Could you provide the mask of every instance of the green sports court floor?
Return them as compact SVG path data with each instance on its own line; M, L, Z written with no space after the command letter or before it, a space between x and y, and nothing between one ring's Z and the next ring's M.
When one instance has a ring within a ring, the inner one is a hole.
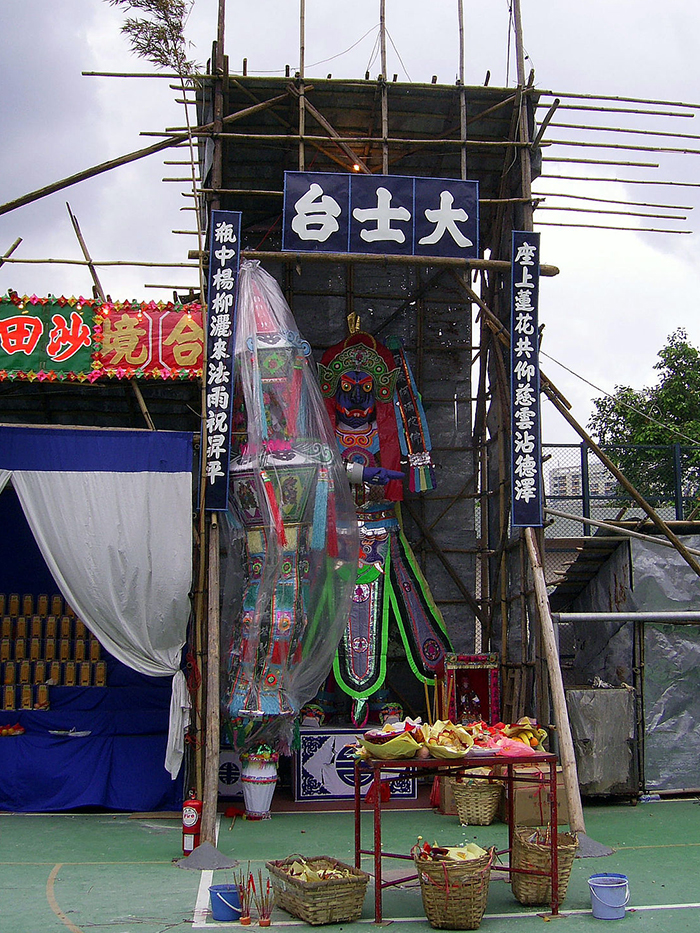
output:
M196 871L179 869L173 862L182 857L180 820L174 818L103 813L67 815L0 814L0 933L165 933L188 930L240 929L240 924L213 921L209 909L208 885L232 881L232 871ZM542 908L524 908L513 898L508 882L494 874L481 930L487 933L531 933L549 922L567 933L618 927L628 932L700 933L700 800L685 798L630 806L627 802L585 807L587 836L616 850L610 857L575 859L561 918L550 921ZM353 813L345 812L275 812L270 821L252 822L221 817L217 845L220 852L237 859L256 874L266 860L284 858L291 854L330 855L352 865L354 848ZM456 817L427 810L397 809L383 812L384 849L408 853L418 835L445 845L474 840L484 846L504 844L507 827L497 822L488 827L461 827ZM630 906L623 920L605 921L592 917L588 878L598 872L622 873L629 878ZM423 911L417 882L384 891L384 918L401 933L431 930ZM335 925L334 930L355 933L373 927L373 887L369 885L360 922ZM303 924L276 908L273 914L273 927L298 930ZM362 816L369 843L371 812ZM369 858L362 865L368 871L372 870Z

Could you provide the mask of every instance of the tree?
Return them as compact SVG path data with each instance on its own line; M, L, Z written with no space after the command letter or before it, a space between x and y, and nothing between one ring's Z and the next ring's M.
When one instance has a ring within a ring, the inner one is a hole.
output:
M653 368L659 372L659 379L655 385L637 390L627 386L616 386L614 394L594 399L595 410L589 422L591 433L637 489L656 507L673 503L675 494L674 459L674 445L680 445L683 499L697 499L700 486L700 350L691 344L684 329L678 329L667 338L667 343L658 354L659 360Z

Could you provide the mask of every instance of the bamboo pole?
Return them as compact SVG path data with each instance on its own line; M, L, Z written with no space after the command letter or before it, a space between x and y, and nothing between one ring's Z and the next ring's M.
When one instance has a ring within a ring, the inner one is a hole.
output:
M592 519L555 509L545 507L544 512L549 515L579 522L606 530L610 531L623 537L635 538L646 542L655 544L663 547L676 549L674 544L668 540L636 532L623 526ZM689 546L687 548L689 553L700 556L700 550Z
M342 253L300 253L276 251L250 250L242 250L242 258L257 259L264 261L279 261L292 263L311 262L376 263L387 264L431 266L444 266L457 268L488 269L506 274L510 271L510 263L506 261L478 259L370 254L357 255ZM193 262L157 262L122 260L101 261L93 260L94 267L124 266L152 268L173 268L198 269L200 264ZM74 259L38 258L16 258L8 257L3 261L20 264L45 264L88 265L87 261ZM539 269L542 276L554 276L559 274L559 268L551 265L544 265ZM199 251L190 251L190 258L194 259L199 255Z
M234 133L224 132L219 134L222 138L241 141L297 143L301 140L315 144L342 141L347 144L375 144L408 145L416 147L462 147L490 149L529 148L530 144L514 140L499 140L471 139L463 140L459 138L439 137L412 138L402 137L352 136L332 137L301 133L274 134L270 133ZM202 138L211 138L215 135L213 129L193 130L193 135ZM182 134L173 133L171 138L180 138ZM165 132L141 135L168 135ZM635 165L638 163L613 163L616 164ZM296 93L300 93L297 88Z
M602 177L582 176L574 176L546 173L538 176L539 179L552 178L552 179L582 181L611 182L618 184L632 184L655 185L687 187L700 187L700 182L687 182L675 181L635 179L622 179Z
M386 0L380 0L380 50L381 72L380 80L381 108L382 150L382 173L386 175L389 171L388 114L388 97L386 43Z
M4 214L56 192L120 166L128 164L171 147L178 146L188 141L188 133L182 133L168 138L152 145L91 167L0 205L0 215ZM224 123L230 123L272 106L288 97L288 93L276 97L226 117ZM193 128L193 136L211 129L213 124Z
M574 129L597 132L610 132L643 135L647 137L652 136L676 138L683 139L700 140L700 135L696 134L689 134L674 132L645 129L626 128L605 126L586 125L555 122L549 125L557 128Z
M264 261L284 261L292 263L311 262L337 262L390 264L395 263L399 265L444 266L458 268L487 269L506 274L510 273L511 265L508 261L481 259L468 259L440 257L407 256L384 254L308 253L254 250L242 250L242 257ZM544 276L554 276L559 274L559 268L551 265L541 265L540 274Z
M646 115L676 117L693 118L694 114L690 113L673 111L653 110L648 110L632 108L598 106L571 104L560 104L558 109L600 113L623 113L639 115ZM536 103L537 108L548 107L545 101Z
M630 167L660 168L658 163L595 159L587 159L570 157L548 156L543 156L542 162L566 163L581 164L604 165L610 165Z
M590 94L554 92L547 90L540 90L540 96L553 96L570 99L611 101L663 106L681 107L700 110L700 104L662 100L630 97L611 95L600 95Z
M22 237L18 237L14 242L2 256L0 256L0 266L2 266L6 260L8 260L12 253L18 248L22 241Z
M308 99L304 98L305 103L305 107L328 133L332 140L336 141L339 147L353 162L358 164L364 173L370 174L371 172L363 160L355 153L350 148L345 138L341 137L332 125L318 110ZM301 91L293 87L289 90L301 99ZM324 137L319 137L319 139L324 139Z
M559 741L559 752L562 768L563 780L568 806L570 826L573 832L586 833L578 781L578 776L572 735L569 722L563 683L543 567L536 541L534 529L528 527L523 530L534 579L535 595L545 656L549 677L552 700ZM552 831L556 833L556 827L552 827Z
M548 139L547 141L550 146L559 145L569 147L607 149L622 150L636 152L651 152L681 154L687 155L692 154L700 155L700 150L669 147L635 145L626 143L618 143L587 141L570 140Z
M570 827L576 832L585 832L585 827L573 743L566 705L561 670L559 663L544 573L534 529L528 526L523 532L533 573L540 626L539 627L546 658L550 689L558 731L559 753L562 765L563 779L569 810ZM519 84L524 84L524 51L520 10L520 0L513 0L513 8L516 31L516 43L518 66ZM521 155L523 162L523 195L531 196L531 178L529 152L526 161L524 151ZM527 139L527 113L524 107L521 112L521 139ZM525 214L525 229L532 230L532 211ZM552 832L556 833L556 827L552 827ZM525 165L528 171L526 176Z
M300 0L299 45L299 73L298 96L298 128L299 132L298 149L298 171L304 171L306 163L305 154L306 110L305 73L305 0Z
M641 202L609 198L602 198L594 196L582 195L560 192L538 192L533 195L533 199L551 197L572 199L598 203L605 203L632 206L661 208L667 210L683 210L688 211L693 210L693 206L663 204L656 202Z
M464 43L464 29L463 0L458 0L458 19L459 41L459 73L460 131L460 138L466 142L467 126L467 115L466 92L464 85L465 48ZM464 181L467 177L467 155L466 146L462 146L460 156L460 165L461 177Z
M91 258L85 241L79 226L77 219L73 213L68 202L65 202L73 228L86 261L92 278L95 289L102 302L106 302L106 294L102 286ZM136 379L133 378L129 380L131 387L143 416L149 429L155 431L156 429Z
M217 515L214 511L211 515L209 526L207 581L207 637L205 747L204 779L203 784L202 841L215 845L216 841L216 817L217 813L220 727L219 668L220 663L219 574L219 529Z
M404 500L403 506L417 526L421 534L430 545L436 555L472 610L479 621L484 624L483 612L472 593L470 592L457 572L445 556L441 548L420 517L411 505L410 500Z
M634 211L628 211L599 208L588 208L572 206L559 206L537 205L537 211L563 211L581 213L606 214L621 216L627 216L651 218L656 219L682 220L687 220L687 215L658 214L654 213Z
M692 234L693 230L679 230L656 228L628 227L621 226L594 224L580 224L537 220L538 226L549 226L566 227L584 229L597 229L612 230L632 232L648 232L670 234Z
M186 268L191 269L198 268L198 264L191 262L157 262L122 260L113 260L107 261L46 258L8 258L4 260L9 263L22 264L47 264L68 265L104 267L123 266L153 268Z

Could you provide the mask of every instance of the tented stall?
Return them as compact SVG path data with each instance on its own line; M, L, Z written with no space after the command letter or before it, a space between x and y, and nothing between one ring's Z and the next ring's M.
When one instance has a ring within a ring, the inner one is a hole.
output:
M181 801L180 770L190 701L181 662L189 613L192 555L192 436L186 433L2 426L0 430L0 520L4 519L2 585L10 591L14 565L19 587L26 591L33 536L37 588L53 583L71 614L51 623L38 613L28 619L6 601L3 613L3 690L14 689L0 714L0 726L20 723L25 733L0 739L0 809L46 811L91 806L128 810L150 810L177 807ZM61 664L69 665L79 626L84 627L91 660L100 652L105 664L103 679L64 679ZM46 676L48 702L36 703L36 693L22 693L19 684L28 663L33 686L37 664ZM49 627L66 623L73 638L47 634Z

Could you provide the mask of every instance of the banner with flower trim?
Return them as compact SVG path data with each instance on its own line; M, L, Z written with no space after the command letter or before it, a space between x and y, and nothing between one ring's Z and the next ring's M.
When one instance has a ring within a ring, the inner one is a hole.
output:
M100 305L95 316L94 340L95 346L93 368L100 375L118 379L129 378L194 379L202 374L203 334L201 305L193 303L186 305L159 302L141 303L125 301Z
M0 379L49 380L85 381L91 372L93 343L92 329L95 308L98 303L91 299L24 296L12 292L0 298Z
M10 292L0 298L0 380L93 382L99 379L126 379L137 378L190 380L198 378L202 371L203 343L201 305L157 302L141 303L132 301L104 303L96 299L23 296Z

